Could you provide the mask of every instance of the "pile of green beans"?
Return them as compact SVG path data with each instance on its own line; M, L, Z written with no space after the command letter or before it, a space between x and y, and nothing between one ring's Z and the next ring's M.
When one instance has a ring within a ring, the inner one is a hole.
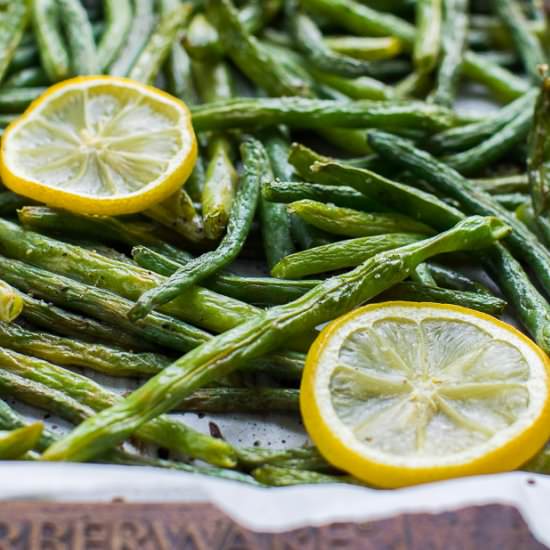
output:
M518 0L495 0L487 14L465 0L368 1L350 0L96 0L33 0L0 4L0 129L7 127L50 85L81 74L127 77L162 89L189 104L200 150L192 175L171 198L136 215L117 217L82 215L40 204L0 188L0 397L22 401L75 425L69 435L58 437L38 423L27 423L0 399L0 459L92 461L164 468L270 486L309 483L359 483L326 462L314 447L273 451L259 447L246 448L197 431L169 412L264 415L270 413L299 416L300 382L308 350L321 325L371 300L411 300L459 305L499 316L509 307L541 349L550 354L550 80L543 72L550 35L544 20ZM464 114L457 91L473 82L495 106L493 114ZM93 374L133 380L134 391L124 396L111 392ZM550 474L547 450L527 464L529 470ZM170 460L156 459L155 448L171 453ZM123 442L145 443L128 452ZM487 287L484 271L493 279Z

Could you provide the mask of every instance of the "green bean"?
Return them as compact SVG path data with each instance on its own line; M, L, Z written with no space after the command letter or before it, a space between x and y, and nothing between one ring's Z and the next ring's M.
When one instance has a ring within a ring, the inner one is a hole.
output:
M528 227L539 239L546 247L550 247L550 222L546 216L536 216L534 211L529 201L526 201L515 210L516 217Z
M290 279L299 279L306 276L338 270L350 267L355 267L378 253L397 248L422 240L423 236L412 234L395 233L384 235L379 235L346 240L320 246L292 254L284 258L271 269L271 274L275 277Z
M548 160L547 152L549 139L548 134L550 114L550 78L547 77L543 79L542 86L535 107L532 126L529 136L527 162L527 173L531 198L535 213L539 216L544 214L549 210L550 196L550 185L548 181L546 161Z
M450 167L439 161L427 153L415 148L411 143L394 136L378 132L370 132L369 138L373 147L380 154L424 179L439 190L458 201L465 210L470 213L480 213L496 215L505 221L514 229L505 241L511 248L513 253L528 262L544 289L550 293L550 252L538 242L535 236L509 212L496 203L491 196L473 186L457 172Z
M537 38L528 27L528 23L525 17L521 7L515 0L495 0L495 9L503 23L510 33L513 43L522 59L523 64L526 71L534 81L539 81L538 66L546 62L545 55Z
M22 296L16 290L3 280L0 280L0 321L10 323L20 315L23 309L24 304Z
M528 196L524 194L520 193L508 193L504 194L493 195L493 198L496 202L507 210L515 211L517 208L530 201Z
M203 13L197 13L192 20L185 38L186 47L193 58L200 61L211 62L215 62L220 60L224 53L224 46L221 42L217 29L210 23ZM282 4L282 0L263 0L261 1L253 1L243 7L238 13L238 18L244 29L250 33L254 34L258 31L274 17L280 9Z
M450 108L454 103L458 82L460 77L468 30L467 0L443 0L442 4L443 10L443 22L441 32L441 44L442 54L440 63L437 73L437 81L435 89L430 98L433 102Z
M28 355L44 359L58 365L74 366L87 368L116 377L135 376L149 376L158 373L171 362L167 357L154 353L132 353L116 348L95 343L83 342L73 339L35 331L13 324L0 323L0 346Z
M384 37L337 36L329 36L324 39L326 45L336 52L367 61L377 61L392 58L400 54L402 50L402 46L401 41L397 38L392 36Z
M136 246L132 251L135 261L147 269L165 275L170 275L194 257L183 250L177 249L163 242L156 238L149 224L142 224L138 222L125 222L118 218L112 218L105 216L84 216L45 207L28 207L22 209L18 212L21 223L27 227L35 230L62 233L67 227L71 227L70 235L87 236L102 241L111 241L132 246L145 244L154 247L154 252L141 246ZM234 285L233 291L228 296L235 294L246 295L241 288L253 283L247 278L237 277L224 273L220 273L206 282L210 288L223 288L222 294ZM149 255L158 256L163 253L176 261L175 268L166 272L160 271L142 263L140 257ZM251 303L268 304L272 302L262 302L265 296L286 292L276 284L272 288L268 280L259 279L257 283L258 287L258 293L251 292Z
M178 42L172 45L170 53L164 67L164 72L167 78L168 90L171 94L187 103L185 104L192 105L198 103L199 99L192 73L191 60L185 48ZM189 188L189 179L187 183L187 188Z
M29 14L28 3L16 1L9 3L7 8L2 14L0 23L2 30L0 34L0 81L2 81L14 56L16 50L22 39L24 31L27 25Z
M415 233L429 235L434 233L433 229L422 223L401 214L385 213L380 214L363 212L356 210L309 200L300 200L289 205L289 210L311 225L332 234L351 237L361 237L394 233Z
M189 472L245 482L249 483L253 483L253 479L246 475L236 471L213 467L214 466L192 466L184 463L151 458L136 454L120 451L113 451L100 458L99 462L107 462L135 466L141 466L158 467ZM6 430L11 430L20 428L24 428L30 426L19 415L4 402L0 400L0 426ZM43 429L41 434L34 447L39 451L44 450L60 437L46 429ZM304 464L310 463L315 467L314 456L310 459L301 459Z
M151 317L158 318L158 314L153 314L145 320L150 327L156 327L156 336L153 329L141 330L139 326L133 327L126 320L125 310L131 309L131 303L125 302L124 311L116 307L119 302L115 297L108 310L97 311L93 306L94 302L101 307L97 301L97 290L64 278L55 278L59 288L55 288L53 278L43 271L10 259L0 258L6 276L21 287L30 288L39 295L50 296L61 304L68 300L71 307L77 307L101 318L118 319L129 327L129 332L121 330L120 326L112 329L108 326L63 310L23 294L24 304L23 317L33 323L61 334L96 343L100 341L130 350L148 350L152 348L144 338L133 340L132 334L143 336L144 332L150 332L153 343L162 343L166 346L180 352L207 340L211 337L208 333L190 328L191 339L171 317L161 324L151 321ZM283 302L300 295L312 286L308 283L303 291L298 282L291 284L285 281L275 281L275 285L264 279L256 279L251 282L260 294L271 295L274 290L282 295L279 299ZM291 378L296 371L300 355L293 352L282 354L273 354L248 368L263 370L281 369L287 377ZM245 282L241 277L233 282L235 288L245 288ZM25 281L26 273L35 278L35 285ZM78 304L74 298L75 293L79 288L82 292ZM174 271L180 266L176 263ZM110 315L109 310L115 312Z
M47 85L49 81L48 77L42 67L29 67L14 73L5 81L3 87L6 88L15 88L26 87L43 86Z
M274 176L279 179L284 180L295 178L294 168L288 163L289 145L287 141L280 133L272 133L270 138L266 142L266 149ZM284 224L289 227L291 237L295 244L299 245L301 249L307 249L315 243L319 244L329 242L322 233L315 228L309 226L298 217L287 212L287 219L284 220Z
M33 202L25 197L21 196L9 191L0 192L0 215L7 216L15 214L16 210L25 206Z
M299 11L295 5L288 15L289 24L294 41L297 47L302 51L308 62L318 69L322 71L339 75L345 77L355 77L363 75L370 74L370 63L333 52L323 41L323 36L313 19L303 12Z
M449 129L435 135L428 139L428 148L435 153L448 153L472 147L489 138L506 126L514 121L525 112L533 108L537 92L536 90L531 90L519 98L502 109L496 114L476 123Z
M430 194L396 182L383 177L369 170L357 168L333 161L329 158L318 155L311 150L301 145L293 145L290 155L290 161L301 175L308 180L324 184L343 184L351 187L362 193L369 198L412 217L432 227L443 229L452 225L463 217L462 213Z
M437 287L437 284L430 271L429 266L425 263L421 263L412 271L410 277L411 281L419 284L426 287Z
M302 469L313 470L318 472L333 473L337 470L324 459L315 447L301 447L282 450L253 449L251 453L249 449L238 449L239 465L246 470L252 470L259 467L269 465L282 468Z
M285 304L297 298L321 282L316 280L293 281L289 281L282 279L263 277L242 277L231 275L227 275L223 277L218 277L215 281L209 282L211 288L222 294L260 306L269 306Z
M185 46L192 58L205 63L214 63L220 60L223 56L224 50L216 28L209 22L204 13L198 12L191 20L184 38Z
M232 145L224 134L215 134L210 137L208 145L209 161L201 197L203 219L205 235L211 240L219 240L225 231L236 189L238 177L232 161ZM229 68L225 63L220 62L213 66L196 64L194 68L201 96L205 102L231 98L233 85Z
M282 69L276 60L263 50L257 39L248 33L239 19L237 11L230 0L207 0L207 15L218 31L222 43L227 54L239 69L252 81L272 95L299 95L308 94L308 87L304 82Z
M194 205L192 200L184 188L180 188L180 190L163 202L155 205L147 209L143 214L169 229L176 232L189 242L194 243L202 243L205 237L202 217Z
M39 97L47 88L41 87L25 87L23 88L10 88L0 90L0 113L15 114L19 114L28 107L30 103Z
M104 0L103 6L106 22L106 27L97 46L97 52L98 62L100 69L104 69L110 66L126 42L132 23L132 8L130 0Z
M137 57L129 73L129 78L148 84L153 82L170 53L173 44L179 32L189 19L192 11L192 7L190 3L186 3L162 15L158 25L149 38L146 44Z
M533 114L531 109L526 109L513 120L504 126L493 135L472 148L465 151L459 152L444 158L445 162L458 171L463 174L470 174L478 172L507 153L511 148L524 141L529 131L532 122Z
M395 99L397 96L395 89L376 79L366 76L354 78L344 78L340 76L326 72L322 72L311 68L310 71L317 81L330 87L354 99L363 99L386 100Z
M471 19L472 25L472 31L483 35L483 47L500 49L509 48L512 38L508 30L503 24L500 18L496 16L473 13ZM544 26L540 21L532 20L527 20L529 31L542 38L544 33Z
M510 68L517 68L519 61L517 54L513 51L491 51L487 52L480 52L478 55L484 59L503 67Z
M194 201L200 201L204 187L206 172L205 164L201 154L200 153L197 157L194 168L191 174L185 184L185 188L190 198ZM194 103L189 103L190 105Z
M100 67L91 25L85 10L78 0L57 0L62 14L61 21L67 40L71 63L72 73L76 75L94 75L100 73Z
M265 181L262 186L262 196L268 200L275 202L290 203L306 199L309 200L333 204L337 206L357 209L367 211L381 211L385 210L374 201L350 187L299 182L284 182L275 180L273 181Z
M67 398L58 410L50 407L51 412L58 412L70 421L81 420L93 413L107 408L124 399L117 394L109 391L87 377L73 372L43 360L0 348L0 370L22 378L45 388L47 392L60 398ZM176 450L194 458L198 458L219 466L230 467L235 465L235 452L231 446L222 440L203 435L167 417L160 417L136 430L136 435L141 439L171 449ZM74 401L79 404L78 410L72 407ZM32 403L32 399L26 399Z
M367 301L407 277L412 269L433 255L457 250L482 248L490 245L508 233L508 227L495 218L472 217L458 224L452 229L435 237L395 250L378 254L354 270L342 276L328 279L297 300L286 305L274 307L197 348L174 363L121 402L80 424L72 433L50 447L42 457L46 460L84 460L89 459L118 444L145 422L172 408L190 393L214 379L227 374L245 362L270 351L285 343L291 335L302 332L338 316Z
M0 256L3 278L22 291L49 300L60 306L76 310L128 333L136 335L153 344L159 344L183 352L193 348L209 339L209 334L197 328L163 314L156 313L137 323L129 322L127 315L134 303L111 292L83 284L73 280L15 260L11 260Z
M281 9L283 4L283 0L249 0L249 2L243 6L239 13L239 19L243 25L250 33L255 34L276 17Z
M263 246L268 268L270 268L285 256L294 252L294 244L292 240L290 217L285 206L269 200L262 193L259 200L259 209ZM274 165L278 163L277 156L286 150L286 144L279 134L271 131L264 139L267 155L263 155L263 177L273 177Z
M299 390L289 389L261 388L205 388L196 391L180 402L176 409L186 412L195 411L210 413L299 413Z
M492 295L491 291L486 287L480 283L471 279L462 273L456 271L446 266L433 262L429 262L428 266L433 277L438 285L447 288L461 291L474 292L479 294Z
M411 49L415 38L415 28L409 23L391 14L380 13L365 5L352 0L302 0L302 4L305 9L317 11L328 17L333 22L359 35L376 36L394 36L400 39L405 47ZM528 85L525 81L506 70L485 60L471 50L464 54L463 69L465 75L482 83L507 100L514 99L528 90Z
M453 122L453 115L446 109L420 102L376 101L365 100L352 102L337 100L326 100L290 97L286 98L262 98L258 99L238 98L213 103L193 108L193 123L197 131L229 129L230 128L250 128L285 124L292 127L311 129L336 127L341 128L350 128L381 127L388 130L433 132L451 126Z
M258 468L252 471L252 475L256 480L264 485L280 487L307 484L321 484L332 483L361 484L349 476L336 476L312 471L284 468L276 466L266 465Z
M178 271L161 284L141 295L129 314L129 318L134 321L142 319L153 310L179 296L182 292L216 272L236 259L242 248L250 230L258 202L262 166L265 166L265 153L260 143L252 138L246 138L241 145L241 152L244 168L244 173L232 205L226 234L217 249L190 261Z
M4 401L0 399L0 428L3 430L12 430L27 427L29 424L23 420L21 416L17 413ZM34 448L40 451L44 450L56 440L56 436L46 428L43 428L39 438L35 443Z
M415 66L420 73L429 73L434 69L439 57L441 28L442 20L442 4L441 0L417 0L416 5L416 27L417 27L413 50L413 58Z
M152 349L151 345L140 338L113 327L62 309L27 295L23 294L24 305L21 317L32 324L61 335L93 343L102 343L132 351L148 351Z
M205 281L207 285L221 294L260 306L267 306L283 304L297 298L315 286L320 281L289 281L282 279L263 277L243 277L224 273L220 273ZM135 247L132 251L133 258L139 266L165 276L170 276L183 265L173 258L167 257L145 247Z
M34 448L41 437L44 426L42 422L35 422L35 423L8 432L4 431L0 431L0 460L10 460L21 459L23 455Z
M522 324L535 341L546 353L550 353L550 307L546 299L538 292L521 266L503 246L498 246L491 250L489 265L491 269L491 274L507 297Z
M14 54L8 70L8 74L19 71L19 70L33 66L40 61L38 48L34 43L26 46L22 46L17 49Z
M492 315L501 315L507 304L505 301L493 296L469 291L462 291L452 290L405 281L396 285L384 293L381 297L382 300L400 300L451 304L477 310Z
M154 0L134 0L134 15L126 42L119 51L115 59L108 69L109 74L116 76L128 76L138 57L144 48L155 26L154 5Z
M222 135L217 135L210 138L208 149L210 158L202 191L202 208L204 231L207 238L218 241L225 231L228 223L237 185L238 175L231 160L232 150L231 142Z
M17 211L19 221L26 227L38 231L59 235L68 234L84 239L88 238L103 242L116 243L132 246L141 244L152 245L162 248L172 248L161 239L156 227L152 223L137 221L125 221L121 218L93 215L80 215L68 211L41 206L24 206Z
M83 405L79 402L61 391L52 389L43 384L35 382L11 372L3 367L3 350L0 350L0 395L6 397L15 398L19 401L54 414L70 422L76 424L85 418L93 415L93 410Z
M483 190L490 194L495 195L506 193L526 193L529 189L528 179L526 174L514 174L507 176L497 176L486 178L477 178L471 180L472 184L478 186Z

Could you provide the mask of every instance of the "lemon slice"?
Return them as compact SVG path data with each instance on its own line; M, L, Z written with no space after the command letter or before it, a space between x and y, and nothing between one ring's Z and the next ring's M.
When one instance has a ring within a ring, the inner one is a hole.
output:
M308 433L327 460L360 479L376 486L390 488L459 476L506 471L519 467L536 453L550 437L550 369L548 357L530 340L514 328L487 315L461 307L428 303L388 302L361 308L333 322L323 330L308 354L301 390L301 410Z
M70 79L51 87L6 129L2 141L0 174L5 185L17 193L47 204L82 213L113 215L138 212L166 198L177 190L190 174L196 158L197 147L189 110L183 102L157 89L124 78L94 76Z

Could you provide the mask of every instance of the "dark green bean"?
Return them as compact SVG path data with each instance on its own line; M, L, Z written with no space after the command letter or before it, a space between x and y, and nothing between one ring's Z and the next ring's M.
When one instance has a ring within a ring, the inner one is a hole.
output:
M130 353L117 348L106 346L101 344L79 341L72 338L61 337L42 332L32 331L15 324L0 323L0 346L28 355L44 359L58 365L76 366L87 368L116 377L135 376L149 376L157 373L170 363L170 359L159 354L149 353Z
M507 153L511 148L524 141L528 133L532 123L533 113L531 109L525 109L524 111L494 134L474 147L465 151L459 152L444 158L445 162L458 171L463 174L470 174L478 172Z
M407 216L391 213L370 213L309 200L302 200L289 204L289 211L299 216L307 223L331 234L352 237L360 237L393 233L414 233L428 235L435 233L432 228Z
M10 77L5 80L3 87L6 88L19 88L23 87L46 86L49 82L48 76L42 68L43 67L29 67L14 73L12 73Z
M185 26L191 15L192 11L192 7L190 3L179 5L178 7L163 14L157 26L153 31L147 42L135 60L128 75L132 79L148 84L153 82L161 69L162 66L170 54L173 43L181 29Z
M23 294L24 306L21 317L34 325L61 335L93 343L104 343L108 345L114 345L129 351L149 351L154 347L142 339L121 330L99 322L59 308L51 304L34 298L29 295Z
M366 100L350 102L349 101L325 100L291 97L287 98L268 98L254 99L240 98L212 103L204 106L198 106L193 109L193 123L197 131L237 128L250 128L283 124L300 128L350 128L381 127L387 130L432 132L451 126L453 122L453 116L448 110L421 102L372 101Z
M526 72L530 75L533 80L538 81L539 79L538 67L546 62L546 57L539 42L537 37L529 29L527 21L520 5L516 0L494 0L495 9L503 23L510 33L513 42L522 60Z
M67 40L71 63L72 73L76 75L95 75L100 73L100 67L94 39L92 27L85 10L79 0L57 0L62 14L61 21Z
M451 108L455 99L466 43L468 26L467 5L467 0L443 0L443 23L441 35L441 44L442 52L441 61L437 73L437 80L435 89L430 98L433 102Z
M154 309L168 302L178 296L185 290L216 272L233 261L241 251L249 232L254 216L259 198L260 180L262 173L262 169L267 161L265 152L260 143L252 138L246 138L241 145L241 152L244 168L244 173L232 205L226 234L217 249L190 261L167 280L160 285L142 294L129 314L130 319L135 320L141 319Z
M13 1L8 4L7 8L2 14L2 31L0 34L0 81L2 81L11 63L17 49L22 39L29 17L29 10L28 3L23 1Z
M299 413L299 390L291 389L259 388L205 388L196 391L186 398L177 406L176 410L212 413Z
M0 256L3 278L24 292L29 293L44 299L53 301L56 305L76 310L113 326L121 328L125 332L136 335L154 345L159 344L183 352L193 348L210 338L208 333L169 316L156 313L137 323L131 323L126 316L133 306L132 302L108 291L83 284L68 278L56 275L36 267Z
M97 47L97 52L98 62L100 69L104 69L110 66L126 42L132 23L132 8L130 0L104 0L103 6L106 22L106 26Z
M239 19L237 10L230 0L207 0L207 14L210 20L216 27L226 53L245 75L251 80L269 93L275 95L301 95L308 94L307 84L283 70L275 59L263 50L256 38L249 34Z
M501 315L507 304L505 301L493 296L476 292L452 290L436 287L423 285L411 282L403 282L396 285L382 295L380 300L400 300L424 302L433 302L458 305L493 315Z
M350 187L344 186L327 185L303 182L285 182L274 180L272 181L265 181L262 186L262 194L267 200L275 202L290 203L305 199L333 204L337 206L357 209L367 211L382 211L385 209L379 206L376 202Z
M424 236L412 234L393 233L393 234L364 237L340 241L313 248L292 254L282 259L271 271L272 276L290 279L299 279L306 276L333 271L356 266L371 257L380 252L404 246L421 240Z
M368 170L357 168L336 162L329 158L318 155L311 150L301 145L294 145L291 150L290 161L301 175L310 181L326 184L341 184L352 187L366 196L397 211L402 212L422 222L439 229L447 227L463 217L462 213L430 194L393 181Z
M528 142L527 169L527 173L532 202L535 212L538 216L546 214L550 206L550 185L547 172L548 150L550 123L550 78L545 77L535 106L533 121Z
M489 138L499 131L504 127L517 119L523 113L532 109L535 102L537 91L531 90L499 111L495 115L487 117L481 121L463 126L446 130L431 137L428 141L428 148L435 153L439 154L452 152L470 148Z
M154 0L134 0L134 15L126 42L118 53L115 59L108 70L109 74L116 76L127 76L130 72L133 66L149 39L155 25L154 4Z
M414 173L427 181L440 191L459 201L461 205L467 212L490 213L506 221L514 229L505 240L514 254L528 262L543 288L550 293L550 252L538 242L535 236L509 212L494 201L492 196L474 187L471 183L450 167L434 158L430 154L415 148L413 144L396 136L373 131L369 135L370 142L373 147L380 154Z
M303 12L298 10L295 5L288 15L289 24L294 41L298 48L302 51L309 63L318 69L322 71L339 75L345 77L355 77L370 74L370 63L333 52L323 41L323 36L313 19Z
M18 114L28 107L30 103L39 97L47 88L41 87L26 87L22 88L4 89L0 90L0 113L13 113Z
M420 73L423 74L431 72L437 63L439 57L442 17L442 4L441 0L417 0L415 8L416 10L416 33L413 50L413 58L415 66Z

